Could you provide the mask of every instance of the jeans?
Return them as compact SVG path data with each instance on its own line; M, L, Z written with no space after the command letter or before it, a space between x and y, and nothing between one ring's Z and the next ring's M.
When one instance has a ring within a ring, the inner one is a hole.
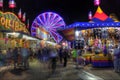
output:
M27 57L22 57L22 61L24 68L29 68L29 66L28 57L26 56Z
M120 59L116 59L118 58L114 59L114 69L116 72L120 72Z

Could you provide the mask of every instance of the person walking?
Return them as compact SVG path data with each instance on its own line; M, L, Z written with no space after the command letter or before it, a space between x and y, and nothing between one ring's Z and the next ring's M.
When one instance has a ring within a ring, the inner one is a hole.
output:
M59 51L59 58L61 65L63 61L63 55L62 50L64 49L60 48Z
M120 72L120 61L119 63L120 59L120 48L119 50L118 45L116 45L114 51L114 71L116 72Z
M29 68L29 64L28 59L30 55L28 49L26 47L22 47L24 48L21 48L21 53L22 59L22 63L25 69L28 69Z
M5 64L5 56L2 52L2 50L0 50L0 66L4 66Z
M7 66L9 66L11 62L12 54L12 49L10 48L8 48L6 56L7 62Z
M76 62L77 54L77 50L75 49L73 49L71 53L72 54L73 62Z
M42 50L43 49L39 48L37 54L38 61L39 59L42 63L43 57L43 55Z
M13 51L13 56L14 64L14 68L15 70L18 64L18 48L16 46Z
M68 50L66 49L64 49L63 52L63 56L64 62L63 66L66 67L67 65L68 54Z
M57 51L54 47L53 50L51 47L50 52L50 65L52 66L50 66L52 69L52 73L54 73L56 69L57 63L57 59L58 53L57 55Z
M29 51L28 49L30 57L30 61L33 61L33 52L32 48L29 48Z

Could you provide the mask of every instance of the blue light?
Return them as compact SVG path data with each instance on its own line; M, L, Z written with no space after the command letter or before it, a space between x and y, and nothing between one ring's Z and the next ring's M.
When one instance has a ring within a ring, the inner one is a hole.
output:
M99 24L96 25L99 26Z
M83 26L85 25L83 24L82 24Z
M83 22L78 22L73 24L72 24L68 26L67 27L67 28L71 28L72 26L72 28L76 27L84 29L90 28L101 27L119 27L120 26L120 22L101 22L103 23L99 22L101 23L97 23ZM66 28L65 27L65 29L66 29Z
M76 25L79 26L79 23Z

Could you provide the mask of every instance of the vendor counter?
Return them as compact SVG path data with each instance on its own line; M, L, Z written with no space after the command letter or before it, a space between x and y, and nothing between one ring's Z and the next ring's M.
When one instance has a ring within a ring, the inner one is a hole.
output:
M93 67L112 67L113 65L113 63L112 56L109 54L105 56L102 52L101 54L97 54L91 57L92 62L91 62Z
M91 57L95 55L93 54L88 53L86 54L81 55L85 58L85 63L87 64L91 64Z
M83 57L85 58L86 62L86 64L92 64L93 67L112 67L113 65L113 60L111 55L106 55L105 57L103 53L98 53L100 54L84 54Z

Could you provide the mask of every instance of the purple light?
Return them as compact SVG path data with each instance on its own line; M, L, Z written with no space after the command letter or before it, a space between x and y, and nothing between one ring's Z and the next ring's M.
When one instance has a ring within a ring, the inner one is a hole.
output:
M55 19L54 22L53 20L51 25L54 26L59 23L62 19L60 18ZM63 23L62 22L62 24L63 24Z
M95 6L99 6L100 4L100 0L94 0L94 4Z
M52 35L54 39L58 44L62 39L62 36L58 34L56 29L59 27L64 27L65 26L65 22L64 21L58 14L51 12L47 12L40 14L34 21L32 25L33 28L33 24L36 24L40 26L38 27L44 27L46 31L50 33L51 37ZM34 27L35 27L35 26L34 25ZM31 32L32 34L32 31ZM36 34L37 34L37 33L36 32Z
M40 18L42 17L38 17L38 20L42 23L40 24L44 25L44 23L42 19Z
M88 15L88 17L91 21L92 17L92 12L90 11Z

